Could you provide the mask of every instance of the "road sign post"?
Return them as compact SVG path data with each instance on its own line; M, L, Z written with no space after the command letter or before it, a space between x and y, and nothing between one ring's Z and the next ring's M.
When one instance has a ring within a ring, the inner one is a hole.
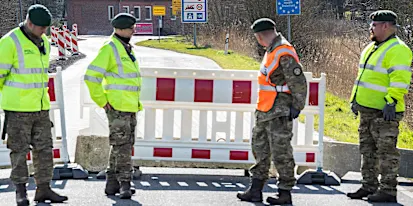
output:
M208 19L208 17L207 0L181 0L181 22L184 23L194 23L194 46L196 46L196 23L207 23Z
M153 6L153 14L154 16L158 16L158 37L159 37L158 41L160 42L160 36L162 25L162 16L165 16L166 15L166 11L165 6L155 6L157 5Z
M277 0L276 3L276 10L278 15L283 16L287 16L288 34L288 41L291 41L291 15L300 15L301 13L301 5L300 0Z
M316 170L308 170L301 174L299 178L297 178L297 184L311 184L332 185L340 185L340 179L334 173L330 172L324 172L322 168L323 168L322 161L317 161ZM288 41L291 41L291 15L301 15L301 9L300 0L276 0L276 11L278 15L283 16L287 16L288 32ZM318 154L322 160L323 154L323 135L319 133L318 146ZM324 120L324 116L320 113L320 122ZM325 100L321 101L322 102Z

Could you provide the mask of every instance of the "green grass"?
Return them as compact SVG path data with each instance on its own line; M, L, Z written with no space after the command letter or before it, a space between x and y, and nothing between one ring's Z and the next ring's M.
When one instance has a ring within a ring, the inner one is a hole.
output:
M225 50L216 50L211 48L205 47L196 47L191 43L186 42L183 37L176 37L178 38L163 39L159 42L158 40L150 40L137 43L136 45L163 49L170 50L193 55L202 56L210 59L214 61L223 68L228 69L251 70L255 70L259 69L259 63L252 58L242 55L237 54L229 50L227 55L224 54Z
M259 68L259 62L258 62L252 58L237 54L231 51L228 55L224 55L224 51L211 48L201 47L194 47L191 43L185 42L181 36L177 38L163 39L159 42L158 40L150 40L137 43L138 46L143 46L170 50L183 53L207 57L213 60L224 69L230 69L255 70ZM359 117L355 119L350 109L348 100L342 99L327 92L326 96L324 124L324 135L329 137L335 140L343 142L358 143L358 133ZM401 148L413 149L413 131L408 128L406 124L403 121L400 126L400 131L398 143L398 147ZM315 115L315 129L318 130L318 125L319 117ZM301 122L305 122L305 116L300 115L299 119Z

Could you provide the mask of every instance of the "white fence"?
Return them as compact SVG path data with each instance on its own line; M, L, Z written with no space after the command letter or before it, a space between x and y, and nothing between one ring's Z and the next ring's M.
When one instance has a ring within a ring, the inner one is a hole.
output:
M141 68L143 82L141 95L144 111L137 113L138 125L136 129L136 139L133 152L133 160L189 161L223 163L255 163L251 150L251 138L257 95L257 79L258 71L218 70L206 70L163 68ZM298 166L313 166L322 167L323 153L321 140L318 145L313 144L314 122L314 115L320 115L319 128L319 140L323 139L324 119L324 109L326 82L325 73L319 78L313 78L311 73L305 72L308 84L308 94L305 108L301 114L305 115L305 129L302 133L298 131L298 119L294 121L292 145L294 150L294 158ZM109 136L109 130L105 112L90 99L89 92L82 78L81 83L81 117L90 118L90 126L79 133L88 136L92 135ZM90 112L84 113L87 109Z

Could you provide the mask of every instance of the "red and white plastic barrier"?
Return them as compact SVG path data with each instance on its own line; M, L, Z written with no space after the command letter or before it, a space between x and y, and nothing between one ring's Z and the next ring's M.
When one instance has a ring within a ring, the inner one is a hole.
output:
M73 24L72 27L72 31L74 31L76 36L78 36L78 28L77 24Z
M71 39L72 49L72 53L73 55L77 55L79 54L78 52L79 50L78 45L78 41L76 33L76 31L72 31L71 34Z
M53 158L54 162L69 162L69 158L68 154L67 149L64 145L68 145L62 141L66 141L66 134L65 113L64 108L62 76L61 67L58 67L56 73L49 73L48 91L50 98L50 102L51 106L50 111L50 118L54 125L52 128L53 148ZM0 166L10 166L11 164L9 154L10 150L6 147L7 141L7 134L5 141L0 140ZM0 115L1 119L0 126L0 135L3 131L4 111L0 110ZM27 155L27 161L30 165L32 162L32 154L30 151Z
M62 31L58 31L58 52L59 60L65 60L66 54L66 46L64 36L64 32Z
M223 163L255 163L251 148L251 136L254 123L254 113L256 105L258 87L257 80L258 71L213 70L178 69L168 68L141 68L143 82L141 95L144 111L138 113L138 125L136 129L136 141L133 152L133 159L140 160L189 161ZM294 150L294 158L298 166L313 166L322 167L323 151L322 145L324 125L324 106L326 86L326 77L323 73L320 78L313 78L311 73L305 72L308 84L308 94L305 108L302 112L306 117L303 129L298 130L299 124L297 118L294 122L292 143ZM100 108L90 99L89 92L82 78L81 87L81 115L83 119L83 110L89 107L89 127L80 131L80 135L93 135L108 136L109 132L107 120L104 110ZM319 115L318 145L313 144L314 124L314 115Z

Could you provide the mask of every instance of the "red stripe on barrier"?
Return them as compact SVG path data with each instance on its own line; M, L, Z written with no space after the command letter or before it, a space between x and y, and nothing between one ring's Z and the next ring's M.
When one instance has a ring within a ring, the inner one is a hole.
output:
M53 158L60 158L60 149L53 149Z
M48 90L49 95L50 99L51 103L52 102L56 101L55 88L54 82L54 78L49 78L48 87L49 87Z
M213 102L213 80L203 80L195 79L194 99L194 102Z
M154 151L153 156L156 157L172 157L172 148L154 148Z
M248 151L230 151L230 160L248 160Z
M156 100L165 101L174 101L175 99L175 79L171 78L157 78L156 93Z
M251 81L233 81L233 86L232 103L247 103L247 104L251 103Z
M315 162L315 153L306 153L306 162Z
M309 97L309 105L318 106L319 89L319 83L314 82L309 84L310 89L309 87L310 92Z
M210 150L193 149L192 149L192 156L191 156L192 158L201 159L210 159Z
M27 158L26 156L27 160L31 160L31 153L29 151L27 154Z
M132 156L134 156L134 147L132 145Z

